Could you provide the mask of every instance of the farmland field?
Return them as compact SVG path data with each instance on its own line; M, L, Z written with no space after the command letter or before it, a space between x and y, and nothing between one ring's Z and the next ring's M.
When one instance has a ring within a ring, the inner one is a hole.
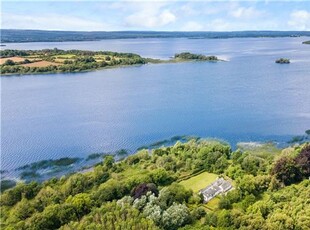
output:
M39 62L35 62L26 64L22 64L22 66L29 67L43 67L50 66L55 65L53 66L62 65L59 63L52 62L46 61L37 61Z
M21 62L25 60L25 58L19 57L11 57L7 58L0 58L0 65L4 64L6 61L10 59L11 60L15 62Z

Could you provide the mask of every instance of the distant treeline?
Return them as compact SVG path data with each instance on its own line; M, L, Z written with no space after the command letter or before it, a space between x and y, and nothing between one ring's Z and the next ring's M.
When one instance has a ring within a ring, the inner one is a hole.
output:
M153 38L189 38L193 39L206 38L229 38L252 37L291 37L310 36L310 31L247 31L225 32L171 32L149 31L115 31L111 32L103 31L88 32L68 31L55 31L33 30L23 30L5 29L0 30L1 34L1 43L24 42L51 42L74 41L90 41L108 39Z

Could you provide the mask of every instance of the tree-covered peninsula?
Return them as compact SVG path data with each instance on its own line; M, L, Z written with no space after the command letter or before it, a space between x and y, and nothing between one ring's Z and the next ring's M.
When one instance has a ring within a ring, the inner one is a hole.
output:
M149 150L143 149L121 161L116 163L112 155L105 155L102 162L94 167L92 171L64 176L59 179L53 178L42 183L32 182L28 184L18 183L14 188L7 190L1 194L1 229L36 229L40 230L45 229L80 230L85 229L146 229L182 230L197 229L266 229L270 230L285 229L308 229L310 225L310 206L309 202L310 186L310 143L303 144L281 150L277 148L272 144L239 145L237 150L233 151L229 145L222 142L202 140L192 140L185 143L178 142L172 146ZM205 197L198 192L215 181L218 176L231 184L232 188L226 194L220 193L206 202Z
M94 70L98 69L134 65L138 65L150 63L172 63L196 60L205 61L218 61L217 57L213 56L209 56L186 53L176 54L175 57L169 60L164 60L148 58L144 58L139 55L131 53L121 53L106 51L95 51L73 50L61 50L54 48L56 49L33 50L0 50L0 71L1 75L19 74L51 73L70 72L78 72Z
M308 41L304 41L303 44L310 44L310 40Z

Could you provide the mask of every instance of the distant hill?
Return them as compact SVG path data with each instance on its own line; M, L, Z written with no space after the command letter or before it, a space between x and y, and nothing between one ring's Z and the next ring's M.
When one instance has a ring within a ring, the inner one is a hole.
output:
M147 31L116 31L112 32L100 31L92 32L70 31L56 31L34 30L25 30L5 29L1 30L1 43L24 42L51 42L74 41L88 41L108 39L113 39L156 38L188 38L192 39L207 38L229 38L252 37L289 37L310 36L310 31L250 31L228 32L169 32Z

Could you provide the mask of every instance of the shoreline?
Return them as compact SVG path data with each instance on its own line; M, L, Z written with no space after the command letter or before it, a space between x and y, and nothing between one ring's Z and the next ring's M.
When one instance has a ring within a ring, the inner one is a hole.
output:
M310 37L309 31L256 31L252 30L238 31L173 31L175 32L167 31L59 31L55 30L51 31L43 30L25 30L3 29L1 31L3 35L2 37L1 44L19 43L44 42L83 42L111 40L122 39L122 40L129 39L174 39L178 38L193 39L219 39L242 38L275 38L306 37ZM48 38L52 33L57 34L61 33L64 39L58 40L54 37L43 39L42 38L45 34ZM10 37L21 35L21 33L26 35L16 41L10 39ZM85 38L76 38L76 36L82 36ZM42 36L38 38L37 39L38 33Z
M145 65L150 64L174 64L190 62L207 62L214 63L221 62L225 62L229 61L227 60L220 59L216 57L216 60L191 59L187 59L177 58L173 57L167 60L162 59L158 59L141 57L145 62L146 63L128 64L123 64L109 65L102 67L93 68L76 71L56 71L38 72L16 73L2 73L1 72L0 77L10 77L12 76L21 77L25 75L35 75L56 74L67 74L65 73L71 74L78 73L91 72L99 70L110 69L129 67L136 67ZM201 55L207 58L211 56ZM64 67L67 64L63 64ZM25 60L26 58L28 56L25 56Z
M98 153L91 153L83 157L79 157L77 161L68 165L56 166L48 165L50 166L36 166L48 161L56 162L64 159L71 160L75 158L70 156L54 159L47 159L31 163L9 170L4 170L1 173L1 181L5 181L5 180L17 182L23 182L28 183L32 181L42 182L54 177L58 178L69 175L73 173L85 173L91 171L94 167L102 162L102 158L107 155L112 155L117 163L137 153L142 150L147 150L149 151L163 147L167 147L175 145L177 142L186 143L193 140L198 142L202 141L213 142L217 142L231 146L233 150L240 149L254 150L263 148L270 149L276 149L280 150L288 147L306 143L310 141L310 135L304 135L302 141L297 141L293 142L295 136L291 136L291 141L284 141L280 142L275 140L239 140L235 145L222 139L208 137L188 136L184 135L182 136L174 136L169 139L162 140L140 147L135 150L123 149L115 151L111 151ZM23 179L21 175L24 173L28 173ZM97 155L92 158L91 155Z

